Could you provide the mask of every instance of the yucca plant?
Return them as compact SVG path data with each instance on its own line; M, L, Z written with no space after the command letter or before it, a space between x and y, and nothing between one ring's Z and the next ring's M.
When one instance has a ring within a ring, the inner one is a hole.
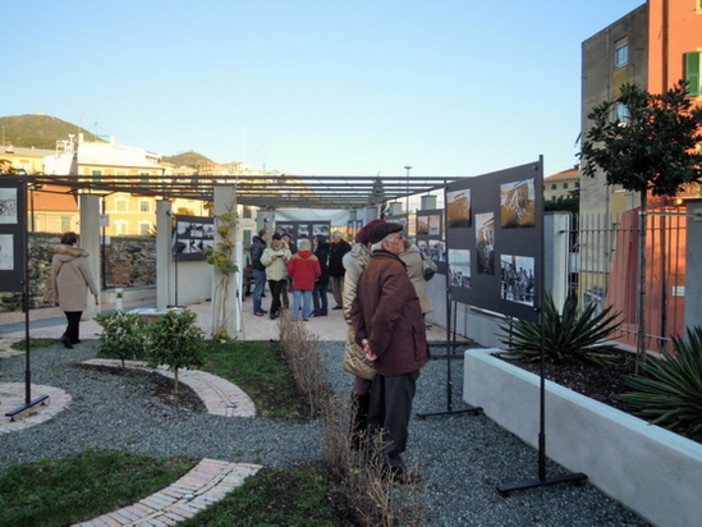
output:
M571 295L566 300L561 314L555 306L552 297L547 293L544 299L542 312L544 337L544 352L545 360L557 364L579 361L584 361L600 365L613 362L620 358L612 352L616 346L606 342L620 325L619 313L612 313L611 305L595 315L595 304L590 304L579 314L576 297ZM515 356L531 361L539 360L541 351L541 327L538 323L517 319L511 319L507 322L501 323L499 339Z
M633 413L663 427L679 432L683 435L702 433L702 327L697 327L686 331L686 338L673 337L673 353L661 348L661 358L647 357L641 364L644 376L626 376L625 381L635 391L621 395L623 399L630 407Z

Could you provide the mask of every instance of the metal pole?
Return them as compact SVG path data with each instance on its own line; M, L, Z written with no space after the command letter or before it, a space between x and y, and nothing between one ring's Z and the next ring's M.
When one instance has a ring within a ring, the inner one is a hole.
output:
M408 216L408 222L409 220L409 206L410 184L410 171L413 167L405 164L404 169L406 170L407 186L406 208L406 213Z

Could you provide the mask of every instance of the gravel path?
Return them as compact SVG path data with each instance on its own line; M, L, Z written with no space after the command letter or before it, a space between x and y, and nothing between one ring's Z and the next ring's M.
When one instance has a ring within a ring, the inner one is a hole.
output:
M163 456L186 455L277 467L319 460L320 423L302 424L277 421L263 418L239 419L177 411L149 395L137 381L75 366L78 362L93 357L95 341L87 341L70 351L58 345L32 353L32 382L61 388L73 395L72 405L49 422L0 437L0 472L13 464L77 453L92 448L108 448ZM457 414L412 420L406 460L417 463L426 483L426 509L432 526L554 526L647 526L646 522L588 484L581 487L559 485L513 493L509 498L502 498L495 490L495 484L516 482L536 476L537 458L535 451L482 415ZM419 413L446 410L446 362L438 359L422 370L414 406ZM324 342L322 346L331 383L342 393L349 391L351 378L340 369L343 342ZM24 358L19 356L0 360L0 382L16 382L24 379ZM452 361L454 410L462 408L462 359ZM548 474L562 473L556 465L549 463Z

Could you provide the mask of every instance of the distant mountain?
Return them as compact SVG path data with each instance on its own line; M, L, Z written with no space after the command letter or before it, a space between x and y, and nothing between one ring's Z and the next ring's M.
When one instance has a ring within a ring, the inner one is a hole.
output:
M164 156L162 160L167 163L171 163L177 167L180 166L185 166L194 168L198 168L205 163L212 162L212 160L199 153L193 151L189 151L172 156Z
M0 117L0 143L4 140L4 144L22 147L44 149L55 149L57 140L67 140L69 134L83 133L86 140L91 141L101 141L99 137L76 125L45 114L36 114L34 115L27 115Z

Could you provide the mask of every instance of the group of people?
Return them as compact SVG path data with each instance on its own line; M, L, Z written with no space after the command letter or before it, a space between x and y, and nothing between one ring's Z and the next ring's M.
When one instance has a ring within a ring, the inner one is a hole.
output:
M254 279L253 306L254 315L261 316L268 314L270 318L274 319L281 315L282 309L289 309L288 288L292 289L293 297L293 306L290 315L292 320L298 320L301 314L303 321L328 315L328 293L330 281L336 305L333 309L342 309L342 287L345 271L342 262L343 256L352 249L339 231L333 231L330 244L322 234L314 236L314 248L311 240L304 238L295 243L289 233L274 233L268 243L269 232L263 228L253 239L250 253ZM269 311L262 308L262 301L267 281L272 298Z
M367 436L382 431L387 474L400 483L410 483L418 480L418 475L408 472L402 457L408 438L408 428L419 372L430 359L424 317L432 308L425 277L426 266L436 270L436 266L404 237L402 224L373 220L360 230L352 248L337 230L333 233L331 245L323 236L316 236L314 249L309 239L299 239L297 247L289 235L275 233L268 244L268 232L263 228L253 240L251 255L255 280L254 315L265 315L261 302L267 280L271 294L270 317L275 319L288 304L287 289L290 281L293 293L292 319L297 321L301 311L303 320L327 314L327 289L331 279L337 309L342 309L348 325L343 368L354 376L350 434L353 442L358 448ZM73 232L64 234L53 258L51 273L54 290L67 319L67 327L60 340L68 349L80 342L78 328L88 290L98 299L99 292L87 264L87 251L77 247L79 237Z

